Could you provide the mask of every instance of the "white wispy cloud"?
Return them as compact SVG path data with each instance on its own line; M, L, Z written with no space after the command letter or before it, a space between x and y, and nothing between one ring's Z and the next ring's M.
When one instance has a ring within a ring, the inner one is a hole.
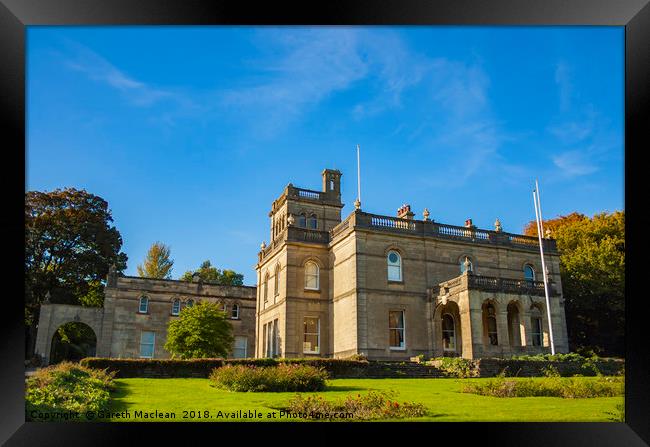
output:
M589 156L588 151L584 150L572 150L553 156L552 158L553 162L563 173L566 176L572 177L585 175L594 173L599 169Z
M147 107L167 98L173 98L177 96L170 91L151 86L144 82L134 79L116 67L103 57L86 47L76 42L66 41L68 52L65 63L68 68L85 74L88 78L106 85L124 94L124 98L134 105Z
M560 62L556 64L555 75L555 81L558 86L558 90L560 106L560 109L564 111L569 109L571 104L571 97L573 93L573 86L572 84L570 67L564 62Z

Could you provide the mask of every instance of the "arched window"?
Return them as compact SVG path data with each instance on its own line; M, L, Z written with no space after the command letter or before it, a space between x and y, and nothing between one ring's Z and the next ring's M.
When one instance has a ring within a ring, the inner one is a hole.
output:
M174 315L179 315L180 311L180 300L178 299L174 299L172 302L172 307L171 314Z
M313 214L309 216L308 221L308 228L311 229L317 229L317 219L316 215Z
M487 337L490 345L494 346L498 345L497 324L496 319L496 314L494 306L490 303L485 306L485 320L487 332Z
M186 302L186 307L192 307L194 304L194 300L191 299Z
M455 326L453 316L450 314L444 314L442 318L442 327L443 349L446 351L456 351L455 336Z
M148 307L149 301L148 297L144 296L143 295L140 299L139 304L139 308L138 312L141 313L148 313Z
M231 319L239 319L239 305L237 304L233 304L231 310Z
M402 274L401 255L396 251L392 250L388 252L387 259L388 281L402 281Z
M302 228L306 228L307 224L306 223L306 217L304 213L298 216L298 226Z
M469 257L465 256L462 256L459 261L460 265L460 270L461 274L465 272L465 263L466 259L468 261L468 265L469 271L473 272L473 265L472 261Z
M537 306L533 306L530 311L531 319L531 328L532 342L533 346L542 346L543 335L542 328L542 319L540 310Z
M526 264L524 267L524 276L526 281L530 283L532 283L535 279L535 272L533 268L530 264Z
M264 302L267 302L268 300L268 286L269 276L268 271L265 276L263 287L263 294Z
M305 264L305 289L315 290L319 290L319 267L314 261L310 261Z
M277 296L279 295L279 280L280 268L280 264L276 265L274 277L274 295Z

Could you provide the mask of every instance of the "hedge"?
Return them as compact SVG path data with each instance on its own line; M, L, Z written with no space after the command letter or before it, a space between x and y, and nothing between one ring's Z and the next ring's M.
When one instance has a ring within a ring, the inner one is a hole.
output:
M176 359L131 359L93 358L85 358L80 361L81 365L92 368L103 369L115 372L118 378L146 377L177 378L189 377L208 378L213 369L226 365L271 366L282 364L301 364L324 368L333 378L356 377L368 368L368 360L328 359L319 358L275 359L269 358L247 359L223 359L219 358L207 359L192 359L188 360Z

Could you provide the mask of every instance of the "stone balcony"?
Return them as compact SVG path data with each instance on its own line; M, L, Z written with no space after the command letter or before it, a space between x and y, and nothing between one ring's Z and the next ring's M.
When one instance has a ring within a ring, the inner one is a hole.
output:
M490 277L470 273L461 275L457 277L439 284L437 287L430 289L430 296L435 297L441 295L453 294L463 290L477 290L500 293L510 293L541 296L545 296L544 282L521 279ZM549 279L549 296L558 296L559 294L552 279Z

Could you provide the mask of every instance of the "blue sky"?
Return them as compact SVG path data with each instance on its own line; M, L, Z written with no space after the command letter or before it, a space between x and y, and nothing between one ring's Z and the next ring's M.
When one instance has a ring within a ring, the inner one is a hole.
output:
M518 233L534 217L531 190L538 177L545 219L577 211L587 214L624 209L624 29L620 27L33 27L27 31L27 190L50 190L66 187L83 188L107 200L129 259L126 274L133 275L154 240L171 245L174 279L208 259L217 267L233 269L245 274L245 284L255 284L254 264L261 240L269 241L269 206L287 184L320 190L322 168L342 170L343 217L351 213L356 195L356 143L361 146L362 210L392 216L402 204L409 203L419 219L426 206L435 221L460 225L469 217L480 228L492 228L497 216L506 231Z

